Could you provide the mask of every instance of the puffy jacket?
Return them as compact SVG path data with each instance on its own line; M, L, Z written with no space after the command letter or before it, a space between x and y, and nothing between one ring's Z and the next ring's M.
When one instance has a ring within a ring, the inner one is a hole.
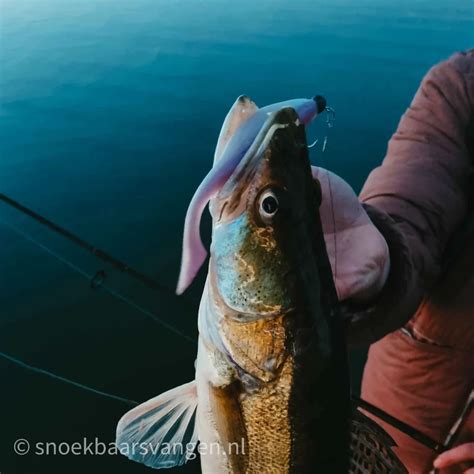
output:
M472 196L474 189L472 176L474 156L474 50L456 54L429 71L389 143L386 157L381 166L371 173L360 195L372 219L387 240L391 256L392 269L384 289L370 307L360 310L353 320L354 328L353 339L359 342L372 342L389 333L370 348L362 385L362 397L441 442L445 442L466 408L474 385L474 216ZM389 426L384 425L399 445L398 452L411 473L430 472L435 453ZM464 439L474 439L474 418L472 411L464 412L464 422L453 441L458 444Z

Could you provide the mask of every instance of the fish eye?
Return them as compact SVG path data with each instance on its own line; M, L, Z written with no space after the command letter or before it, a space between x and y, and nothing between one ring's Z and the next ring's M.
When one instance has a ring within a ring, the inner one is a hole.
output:
M262 218L265 221L274 216L278 212L279 206L279 202L277 197L275 193L271 190L267 190L260 196L259 203L259 211Z

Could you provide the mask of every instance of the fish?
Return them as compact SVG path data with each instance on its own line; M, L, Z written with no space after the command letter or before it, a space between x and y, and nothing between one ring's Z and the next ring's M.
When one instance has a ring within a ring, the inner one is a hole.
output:
M199 338L194 380L158 396L131 410L122 417L117 426L116 444L130 459L156 469L180 466L199 455L203 474L328 473L374 474L407 472L392 450L394 442L378 425L352 406L344 329L318 210L323 198L319 181L313 177L309 159L304 125L294 107L284 107L269 113L251 145L252 152L246 154L211 201L212 231L209 266L198 314Z
M231 108L223 124L214 156L214 165L199 186L190 203L186 214L183 239L181 268L176 291L178 295L182 294L192 282L207 257L207 252L200 237L199 227L203 211L210 200L215 195L230 176L240 161L244 158L247 153L253 154L251 146L270 113L286 107L293 107L298 115L300 121L306 124L310 123L316 116L326 109L326 99L319 94L310 99L294 99L276 103L260 108L247 96L240 95Z

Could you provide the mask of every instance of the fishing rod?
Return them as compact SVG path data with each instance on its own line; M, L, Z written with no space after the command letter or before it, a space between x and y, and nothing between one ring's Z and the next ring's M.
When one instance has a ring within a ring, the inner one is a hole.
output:
M351 396L354 405L363 409L412 438L432 450L439 454L443 452L447 449L446 445L440 442L435 441L430 437L417 429L393 416L372 404L354 395Z
M106 276L105 271L101 270L95 273L95 275L90 274L61 255L51 249L14 225L6 222L0 218L0 223L21 237L30 242L49 255L55 258L75 272L89 281L92 289L100 289L106 292L116 299L121 301L136 310L149 317L159 324L188 342L194 344L195 340L155 314L104 283L104 280Z
M156 290L163 291L174 294L173 290L130 266L126 263L122 261L90 243L68 230L17 201L0 192L0 200L15 209L28 216L57 234L72 242L76 245L90 253L102 261L111 265L121 272L129 275L151 289ZM91 282L92 287L101 281L105 276L105 272L97 272ZM190 304L194 304L190 301L183 298Z

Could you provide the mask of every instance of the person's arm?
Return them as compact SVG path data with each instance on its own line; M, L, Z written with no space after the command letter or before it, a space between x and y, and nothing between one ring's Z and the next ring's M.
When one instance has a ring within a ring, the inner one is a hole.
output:
M474 50L464 53L456 54L446 61L432 68L425 77L409 108L403 116L396 132L390 140L386 157L382 165L374 170L367 179L360 196L370 217L385 238L389 246L391 267L387 282L377 298L369 308L353 311L348 334L351 343L371 343L405 324L415 312L424 292L439 276L442 260L448 241L463 219L467 212L473 162L474 140Z

